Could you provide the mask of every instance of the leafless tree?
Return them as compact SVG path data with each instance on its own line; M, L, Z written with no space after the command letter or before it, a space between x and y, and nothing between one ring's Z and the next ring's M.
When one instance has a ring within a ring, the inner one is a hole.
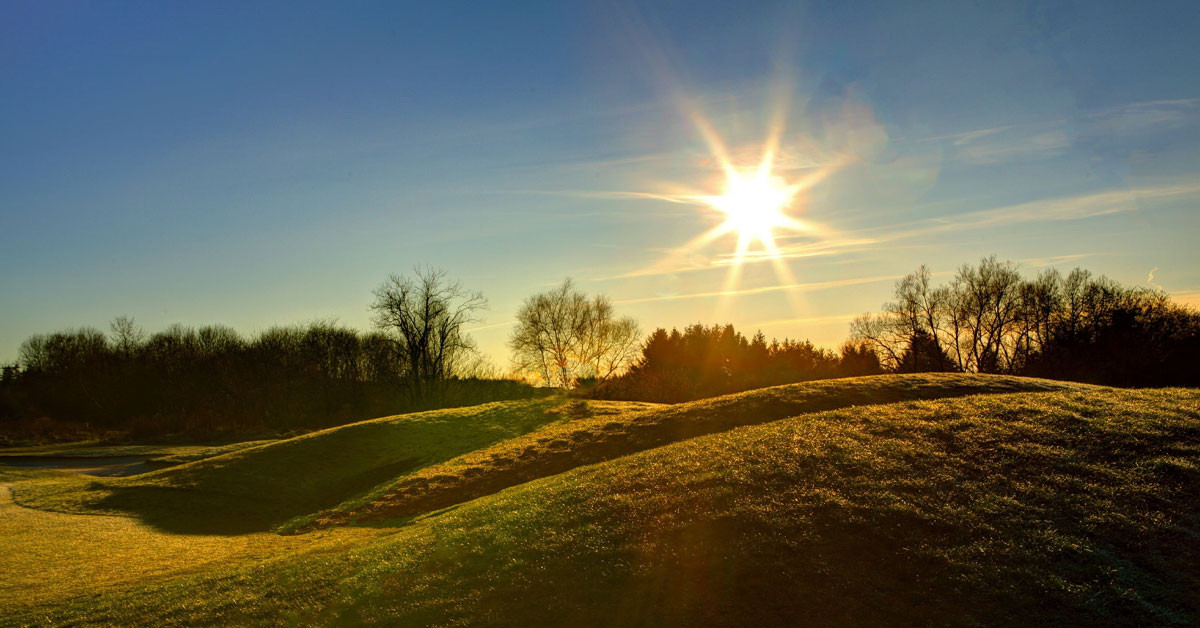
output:
M951 291L954 295L953 314L963 334L957 339L964 369L979 372L1001 372L1011 361L1015 331L1020 311L1020 288L1023 281L1012 262L999 263L994 256L982 259L978 268L967 265L961 267L951 285Z
M1008 370L1030 353L1032 343L1037 343L1036 328L1028 327L1039 320L1035 314L1053 306L1055 298L1055 279L1049 274L1034 282L1024 282L1012 262L1000 262L994 256L982 259L978 266L963 265L949 285L938 288L930 287L930 271L924 266L897 282L893 301L885 303L879 315L867 314L852 322L851 337L871 343L885 366L896 368L903 353L916 336L932 340L934 351L945 350L962 371L997 372Z
M923 335L932 339L935 347L941 347L948 316L947 306L952 297L946 289L936 289L930 286L931 272L923 265L897 282L893 294L894 300L883 305L881 314L876 315L866 314L853 321L851 332L853 338L867 342L877 350L882 363L890 368L898 367L901 356L914 337Z
M513 355L514 366L517 371L533 374L548 385L566 387L574 386L579 378L590 376L602 381L623 371L636 357L640 332L635 321L630 317L617 318L608 297L598 296L590 299L575 287L569 278L556 288L527 298L517 314L517 323L509 342Z
M572 281L568 278L558 288L527 298L518 312L516 325L509 341L516 370L534 374L539 377L548 385L569 386L574 380L574 364L577 340L585 325L588 303L586 297L575 289Z
M444 271L427 267L414 269L414 277L404 277L393 274L374 291L375 299L372 305L375 325L391 335L406 363L406 380L415 399L422 399L432 393L461 366L475 351L475 344L463 329L466 324L479 321L478 314L488 306L481 292L465 290L459 282L448 280Z
M1055 268L1041 272L1035 280L1022 283L1019 288L1019 303L1012 357L1009 366L1009 370L1018 370L1024 367L1032 357L1039 353L1051 339L1057 316L1063 310L1062 279L1061 275Z
M132 317L125 315L114 318L110 325L112 344L121 355L127 357L133 354L146 340L146 335L143 329L137 325Z
M617 318L609 299L601 295L593 298L590 304L590 311L585 321L579 341L579 360L586 365L584 375L590 375L598 381L603 381L621 372L635 360L640 350L640 330L635 320L630 317Z
M911 337L904 335L904 328L896 323L895 317L886 310L879 314L866 313L852 321L850 332L852 340L863 342L876 351L879 356L881 364L888 369L896 369L900 362L900 358Z

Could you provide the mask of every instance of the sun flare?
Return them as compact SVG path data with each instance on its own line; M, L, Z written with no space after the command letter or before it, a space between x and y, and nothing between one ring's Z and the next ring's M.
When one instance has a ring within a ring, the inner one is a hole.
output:
M693 243L703 244L730 234L736 236L736 246L729 262L732 267L731 281L736 281L736 269L748 259L747 255L756 244L760 250L753 257L770 260L778 267L782 266L782 252L776 242L776 236L785 232L800 233L813 231L809 225L793 217L790 212L798 211L799 193L813 183L807 179L788 181L773 171L773 150L767 149L760 164L751 168L738 168L725 159L721 159L724 178L722 193L718 195L699 195L691 198L721 213L725 219Z
M802 218L808 210L810 189L850 162L851 155L818 151L802 133L786 146L783 141L786 103L779 102L769 120L768 133L760 148L758 164L744 160L756 147L743 146L732 152L712 123L693 106L684 106L710 151L705 166L716 166L718 177L708 180L704 192L672 184L672 193L636 193L632 195L702 207L711 219L714 213L720 218L706 230L670 252L648 269L633 274L659 274L684 268L697 270L725 268L726 276L720 294L736 294L744 266L766 262L772 267L779 285L792 286L798 283L790 267L793 259L804 256L804 247L829 238L832 233L828 227ZM701 253L718 243L734 241L733 249L708 259ZM785 294L794 307L800 310L802 299L797 291L787 290ZM718 309L725 306L727 299L720 299Z
M723 232L735 233L745 246L757 240L770 250L774 242L773 231L777 228L802 230L805 225L785 214L798 190L798 186L787 185L781 177L758 169L750 174L733 170L729 171L724 191L720 196L706 197L701 200L725 215L725 221L718 229Z

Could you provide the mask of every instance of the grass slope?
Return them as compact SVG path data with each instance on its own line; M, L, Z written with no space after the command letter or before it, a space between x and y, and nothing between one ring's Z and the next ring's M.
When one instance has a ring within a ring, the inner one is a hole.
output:
M7 622L86 625L647 625L1197 625L1200 614L1200 390L1083 390L993 395L843 408L698 437L545 478L408 522L385 536L358 544L348 551L287 555L253 566L231 566L209 573L11 614Z
M335 533L287 537L267 533L210 536L167 534L127 517L70 515L18 507L11 500L9 487L0 484L0 536L3 540L0 565L0 617L21 607L107 592L121 587L142 586L165 578L204 573L216 566L253 563L272 557L327 547L344 549L346 544L380 534L376 530L358 529L340 530ZM10 482L54 474L32 470L4 470L0 477Z
M305 530L332 525L413 516L478 498L521 483L693 437L812 412L850 406L979 394L1090 389L1085 385L1019 377L959 374L917 374L847 378L778 386L616 416L600 416L547 427L415 472L333 509L288 523L285 530Z
M51 511L134 515L155 526L171 532L236 534L266 530L291 518L333 506L379 484L418 469L570 417L562 412L562 398L545 398L533 400L510 401L374 419L241 450L150 473L124 478L52 478L25 482L16 488L16 501L22 504ZM648 405L622 402L593 402L590 411L599 413L623 411Z

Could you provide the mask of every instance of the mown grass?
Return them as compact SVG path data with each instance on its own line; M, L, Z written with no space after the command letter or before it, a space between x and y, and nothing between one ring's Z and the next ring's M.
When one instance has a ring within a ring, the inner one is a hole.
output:
M122 587L145 585L165 578L204 573L216 565L251 564L273 557L330 548L345 549L345 544L380 534L376 530L350 529L304 537L282 537L268 532L233 536L208 536L168 534L127 517L69 515L19 507L12 503L8 484L35 481L71 480L72 474L41 470L3 469L0 476L0 522L0 539L4 539L0 559L0 617L16 611L21 607L87 595L95 595Z
M616 416L598 416L545 427L521 437L507 440L401 477L333 509L287 522L281 530L300 531L333 525L412 516L478 498L518 484L689 438L806 413L842 407L979 394L991 394L1024 391L1075 390L1089 389L1085 385L1019 377L955 374L918 374L902 376L872 376L810 382L772 387L688 403L660 406Z
M234 566L65 603L24 609L6 618L9 623L99 625L820 625L960 626L969 625L1197 625L1200 615L1200 390L1082 390L1005 394L863 406L809 414L703 436L547 477L400 524L393 532L342 551L286 555L252 566Z
M431 411L371 420L239 450L158 471L125 478L82 478L28 481L15 488L15 499L20 504L52 511L96 514L132 515L166 531L205 534L237 534L267 530L291 518L333 506L379 484L418 469L552 423L572 420L561 397L499 402L472 407ZM589 412L617 411L644 405L624 402L591 402Z

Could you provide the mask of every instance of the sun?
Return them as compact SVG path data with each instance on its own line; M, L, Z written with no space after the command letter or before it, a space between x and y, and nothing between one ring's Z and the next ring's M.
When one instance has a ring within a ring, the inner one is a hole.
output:
M753 172L742 172L732 168L729 172L722 195L702 198L704 202L725 215L725 222L718 227L718 231L737 234L739 240L746 245L756 241L769 249L773 248L774 240L773 232L777 228L800 230L805 226L785 213L799 190L799 186L789 185L780 177L757 167Z
M789 182L773 171L772 153L768 152L757 167L741 169L724 160L722 167L725 177L722 193L718 195L692 197L693 201L698 201L723 215L725 220L704 235L697 244L708 242L729 234L736 235L737 243L731 262L735 266L740 266L746 258L747 252L756 244L762 248L761 255L768 259L777 260L781 253L775 241L777 231L805 232L811 229L808 225L794 218L788 213L796 203L799 192L809 184L805 181Z
M758 150L749 145L732 152L711 123L697 111L691 111L691 117L711 154L703 161L706 167L716 166L704 191L673 183L669 193L627 193L623 195L693 205L721 218L707 229L680 246L671 248L667 254L651 266L631 275L649 275L686 270L728 269L720 295L736 295L744 266L766 262L772 266L780 286L799 286L790 266L793 260L804 256L805 242L828 239L831 232L826 226L798 218L807 214L810 189L850 162L851 156L823 153L813 148L813 143L801 135L788 147L783 146L784 124L784 106L779 104L770 121L758 162L738 159ZM718 242L730 240L737 242L731 252L719 254L710 260L700 253ZM801 298L795 290L788 289L785 293L794 306L800 307ZM728 299L719 300L722 307Z

